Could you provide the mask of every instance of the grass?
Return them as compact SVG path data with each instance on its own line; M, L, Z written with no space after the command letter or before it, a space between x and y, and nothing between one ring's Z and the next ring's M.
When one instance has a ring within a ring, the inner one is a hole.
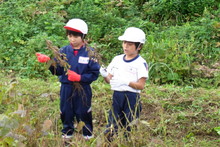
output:
M142 98L142 111L140 119L133 127L130 138L127 141L120 130L119 134L111 144L111 146L122 146L120 147L141 146L165 146L170 147L176 146L189 147L193 146L204 147L209 146L216 147L220 145L220 137L215 128L220 126L220 106L219 102L220 98L220 88L214 89L194 88L190 86L182 87L171 85L154 85L148 83L141 94ZM49 146L53 147L64 146L60 131L62 127L61 121L59 117L59 88L60 84L55 76L48 79L23 79L5 75L1 73L0 76L1 80L0 87L0 145L5 146ZM88 141L83 139L80 132L80 126L76 127L76 132L74 138L69 142L73 146L108 146L109 144L105 141L103 133L106 123L108 110L111 105L111 98L112 92L109 86L103 82L102 78L92 84L93 92L93 106L94 138Z

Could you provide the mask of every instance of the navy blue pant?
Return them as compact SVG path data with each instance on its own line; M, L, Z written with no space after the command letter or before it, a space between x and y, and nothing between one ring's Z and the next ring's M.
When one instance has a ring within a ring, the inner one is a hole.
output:
M78 121L76 122L82 121L86 124L85 125L83 128L83 135L87 136L85 135L91 136L92 134L93 129L92 118L91 105L92 93L90 85L84 85L82 86L83 90L79 92L76 89L75 91L73 85L67 84L61 84L60 97L60 102L61 118L63 125L62 134L72 135L74 131L74 120Z
M141 108L140 100L140 96L139 93L135 93L127 91L120 92L118 91L114 91L113 96L113 101L111 110L109 112L108 123L107 128L111 127L113 124L114 130L116 133L117 131L119 126L126 128L127 131L130 131L131 128L127 125L131 122L136 118L138 118L140 114ZM109 131L109 129L107 129L106 132L107 134Z

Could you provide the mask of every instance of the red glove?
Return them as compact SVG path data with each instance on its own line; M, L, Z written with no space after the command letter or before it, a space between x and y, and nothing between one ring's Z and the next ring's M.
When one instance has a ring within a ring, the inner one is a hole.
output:
M42 63L47 62L50 60L50 57L46 55L40 53L36 53L36 54L38 61L38 62Z
M68 79L69 81L78 82L81 80L81 75L80 75L73 71L69 70L68 71Z

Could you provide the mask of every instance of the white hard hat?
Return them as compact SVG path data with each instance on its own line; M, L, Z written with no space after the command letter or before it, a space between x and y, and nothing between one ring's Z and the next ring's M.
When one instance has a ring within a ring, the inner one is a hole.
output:
M88 27L86 23L82 20L78 18L74 18L74 19L69 20L65 26L64 27L65 29L73 31L78 32L85 34L87 34L88 30Z
M145 34L141 29L134 27L130 27L126 29L123 35L118 37L119 40L124 41L135 42L139 42L144 44L145 42Z

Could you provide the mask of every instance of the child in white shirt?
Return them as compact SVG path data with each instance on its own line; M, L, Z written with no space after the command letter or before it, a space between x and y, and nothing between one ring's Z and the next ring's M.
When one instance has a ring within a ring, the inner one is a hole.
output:
M145 33L141 29L134 27L130 27L125 30L123 35L118 38L119 40L123 41L122 45L124 54L114 57L110 64L108 65L107 70L103 68L100 68L100 74L104 77L105 81L111 85L111 89L114 91L113 95L113 99L112 108L109 113L108 123L106 133L111 136L115 132L117 132L119 126L124 127L128 132L132 129L128 126L134 119L139 117L139 114L141 110L140 99L140 93L144 86L146 81L148 77L148 66L146 62L139 54L142 47L145 42Z

